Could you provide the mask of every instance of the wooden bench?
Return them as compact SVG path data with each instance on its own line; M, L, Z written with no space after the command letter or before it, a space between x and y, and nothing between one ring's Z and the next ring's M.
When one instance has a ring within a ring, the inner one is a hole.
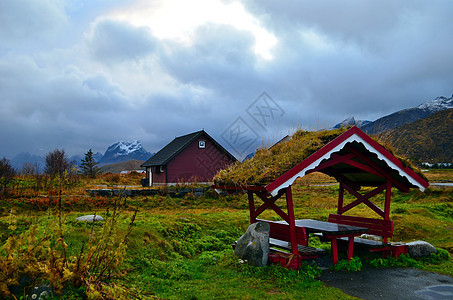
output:
M349 216L337 214L330 214L329 217L328 222L346 225L350 225L355 226L368 228L370 230L366 233L369 234L379 236L383 238L383 240L379 241L355 237L354 240L354 244L361 245L370 248L370 251L386 251L390 249L390 246L387 239L393 237L393 221L389 220L359 217L353 216ZM343 240L343 238L339 240Z
M290 234L289 225L285 223L257 219L257 221L261 221L266 222L270 225L269 243L272 251L281 252L278 248L287 250L291 251L291 239ZM298 249L299 253L303 259L317 258L321 254L325 252L325 250L319 249L312 247L308 247L308 236L306 233L305 228L301 227L296 227L296 240L298 245Z

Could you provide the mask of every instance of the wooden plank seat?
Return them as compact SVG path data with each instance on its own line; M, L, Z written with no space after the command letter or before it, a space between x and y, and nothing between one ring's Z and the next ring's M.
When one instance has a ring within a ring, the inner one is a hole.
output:
M354 244L364 246L370 248L370 251L385 251L390 249L390 245L387 240L393 236L393 221L389 220L359 217L353 216L349 216L337 214L330 214L329 217L328 222L346 225L350 225L355 226L368 228L370 230L366 233L369 234L379 236L383 238L383 240L379 241L357 237L354 238ZM347 238L341 238L338 240L347 240Z
M266 220L257 219L257 221L261 221L266 222L270 225L269 243L272 251L281 252L278 248L291 251L291 241L290 234L289 225L285 223ZM308 259L317 257L325 251L323 250L308 246L308 237L306 233L305 228L301 227L296 227L296 238L298 246L299 253L303 259Z
M271 250L278 252L282 252L281 251L280 249L291 250L291 243L286 241L280 240L274 238L270 238L269 241L270 247L271 245ZM324 254L327 252L323 249L320 249L313 247L301 245L298 245L298 249L301 254L306 255L317 255ZM278 248L273 248L276 247Z

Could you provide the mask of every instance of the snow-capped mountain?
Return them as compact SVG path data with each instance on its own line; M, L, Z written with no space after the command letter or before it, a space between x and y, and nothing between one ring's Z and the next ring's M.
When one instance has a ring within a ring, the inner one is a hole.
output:
M361 127L367 124L371 123L371 121L365 120L355 120L355 118L353 117L349 117L341 122L341 123L336 124L333 128L335 129L343 127L352 126L356 126Z
M436 98L425 102L416 107L405 109L380 118L372 122L361 124L346 124L349 125L356 125L369 134L374 134L398 127L407 124L411 123L417 120L425 118L437 112L451 108L453 108L453 94L451 98L449 98L442 96ZM350 118L338 124L335 127L344 123L354 118Z
M453 94L452 97L448 98L443 96L438 97L434 99L423 103L418 106L417 107L417 108L434 113L443 110L453 108Z
M132 159L141 160L148 160L152 153L147 152L142 145L139 140L133 140L135 141L127 142L121 141L114 144L108 147L104 155L100 161L101 164L107 164L127 161Z

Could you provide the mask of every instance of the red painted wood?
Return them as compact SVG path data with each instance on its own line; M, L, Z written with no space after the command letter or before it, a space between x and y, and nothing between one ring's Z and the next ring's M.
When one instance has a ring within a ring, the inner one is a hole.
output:
M198 139L195 140L170 161L167 165L167 174L153 172L153 183L205 182L211 182L215 174L220 170L233 163L233 160L223 151L219 148L205 135L201 135ZM197 142L201 140L205 141L205 148L199 148Z
M352 147L348 147L349 150L354 153L363 160L370 165L374 167L376 171L383 175L381 176L389 180L404 192L408 192L410 188L389 174L379 166L376 164L369 158Z
M339 187L339 195L338 200L337 213L340 214L341 214L343 209L344 193L344 187L342 182L340 182Z
M255 211L254 198L253 193L252 191L248 191L248 200L249 204L250 222L251 224L256 222Z
M331 239L331 248L333 259L333 264L339 263L338 262L338 251L337 244L337 240L335 237Z
M267 185L266 189L270 192L277 188L305 168L320 158L333 149L339 144L340 144L353 134L352 128L353 129L357 127L353 127L329 143L324 146L319 150L279 177L273 182Z
M331 159L318 165L315 169L306 172L309 174L313 172L318 172L331 166L353 159L356 155L352 153L351 153L343 155L333 154L332 153Z
M289 218L287 213L286 213L279 207L274 203L272 205L271 203L271 208L284 220L288 222Z
M349 237L348 240L348 261L350 261L352 259L353 255L354 237Z
M384 238L389 238L393 236L393 221L380 219L368 218L352 216L348 216L337 214L330 214L328 221L334 223L368 228L369 229L368 233L375 235L381 236Z
M281 192L275 196L273 197L266 197L267 193L259 192L255 192L255 193L263 202L263 203L259 208L255 210L254 214L253 214L255 218L261 214L264 210L270 207L271 208L280 216L286 221L288 222L288 215L279 207L273 203L281 197L283 193Z
M385 220L389 220L390 219L389 215L390 211L391 195L391 193L392 183L389 181L387 181L386 191L385 200L385 206L384 211L385 213L384 218Z
M286 197L288 216L288 221L287 221L289 225L292 247L292 253L295 254L299 254L298 250L296 236L296 229L294 211L293 206L292 195L291 186L289 186L286 190Z
M266 189L271 192L314 162L326 154L340 144L355 134L375 149L385 157L401 169L403 170L416 181L425 188L426 188L430 185L412 170L408 167L404 167L400 161L383 147L358 128L355 126L350 129L332 141L288 171L266 186ZM401 183L395 180L394 184L403 190L409 189Z
M341 214L347 211L361 203L363 203L369 207L379 215L384 218L384 211L375 205L375 204L368 200L370 198L376 195L386 188L387 184L384 184L380 186L368 193L364 195L359 194L357 191L348 186L349 185L344 184L344 188L354 196L358 199L354 201L345 206L341 208L340 214Z
M267 220L256 219L258 220L256 221L261 221L269 223L270 227L270 237L273 238L284 241L293 243L291 239L290 231L289 226L288 224L280 223ZM295 233L296 237L296 244L301 245L307 245L307 237L306 232L304 227L296 227Z
M166 172L158 172L157 167L151 167L152 179L152 183L166 184Z
M384 156L391 161L400 168L402 169L410 176L414 179L425 188L429 187L429 183L427 182L417 174L411 169L402 165L402 162L393 155L377 142L370 137L358 128L358 127L355 126L350 129L353 129L355 134L359 136L366 142L381 153Z
M353 160L347 160L343 162L357 168L369 173L373 174L380 177L384 177L381 173L377 172L375 168L362 164Z

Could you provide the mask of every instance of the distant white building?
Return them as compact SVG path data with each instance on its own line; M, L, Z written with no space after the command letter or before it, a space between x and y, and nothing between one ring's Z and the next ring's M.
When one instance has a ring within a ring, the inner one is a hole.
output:
M431 168L449 168L453 167L453 163L436 163L434 164L426 162L424 162L420 164L422 167Z
M145 173L145 170L124 170L119 173L121 174L129 174L133 172L136 172L142 174L140 173Z

